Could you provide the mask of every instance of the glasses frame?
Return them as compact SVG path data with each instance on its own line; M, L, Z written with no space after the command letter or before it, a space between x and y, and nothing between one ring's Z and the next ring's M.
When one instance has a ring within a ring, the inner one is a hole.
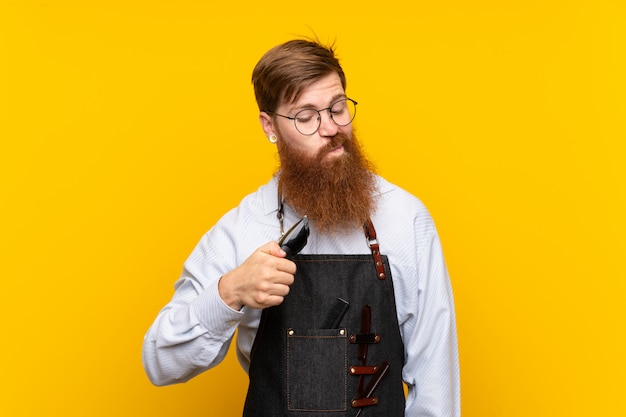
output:
M296 129L299 133L305 136L312 136L318 131L321 126L322 112L327 111L331 120L338 126L346 126L350 125L356 116L356 110L358 102L350 98L346 97L345 98L339 99L333 102L329 107L321 109L309 109L309 108L300 110L292 117L284 115L271 111L263 111L266 113L282 117L293 121ZM299 114L304 111L310 111L313 110L318 113L318 125L316 129L311 133L304 133L298 129L297 125L296 120ZM352 117L348 123L344 124L340 124L333 118L333 114L331 110L334 105L343 101L351 101L354 105L354 113Z

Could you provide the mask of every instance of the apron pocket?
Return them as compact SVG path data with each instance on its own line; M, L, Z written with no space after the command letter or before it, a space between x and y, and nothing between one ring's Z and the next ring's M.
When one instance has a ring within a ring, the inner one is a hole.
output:
M289 411L345 411L347 407L347 338L345 329L321 329L311 330L287 329L286 380L287 406Z

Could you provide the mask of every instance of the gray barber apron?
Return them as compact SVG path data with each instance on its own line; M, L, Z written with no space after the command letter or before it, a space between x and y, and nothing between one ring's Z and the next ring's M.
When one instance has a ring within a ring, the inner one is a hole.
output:
M252 349L249 373L250 382L243 413L243 417L277 417L290 416L309 417L367 416L397 417L404 416L405 402L401 373L404 361L404 349L398 325L393 286L387 256L375 255L297 255L292 258L297 265L295 280L282 304L264 310Z

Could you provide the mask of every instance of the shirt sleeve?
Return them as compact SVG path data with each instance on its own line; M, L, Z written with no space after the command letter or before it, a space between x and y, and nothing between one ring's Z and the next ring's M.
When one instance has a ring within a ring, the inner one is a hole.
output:
M403 377L408 386L406 409L406 417L460 417L460 385L457 338L454 305L451 285L437 232L431 222L423 223L416 221L416 235L424 237L422 242L417 242L418 257L417 282L417 312L410 326L411 330L405 332L406 361L403 372Z
M229 269L228 262L223 259L205 234L187 260L182 275L175 285L175 293L172 299L159 313L145 336L143 346L143 364L150 381L156 385L166 385L186 381L220 363L226 355L236 329L243 315L242 311L235 311L225 304L219 295L218 288L219 278Z

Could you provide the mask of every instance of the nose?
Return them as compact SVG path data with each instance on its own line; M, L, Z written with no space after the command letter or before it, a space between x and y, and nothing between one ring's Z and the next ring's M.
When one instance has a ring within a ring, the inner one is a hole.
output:
M320 112L320 126L318 131L321 136L330 137L334 136L337 134L339 127L332 119L329 112L331 111L328 110Z

